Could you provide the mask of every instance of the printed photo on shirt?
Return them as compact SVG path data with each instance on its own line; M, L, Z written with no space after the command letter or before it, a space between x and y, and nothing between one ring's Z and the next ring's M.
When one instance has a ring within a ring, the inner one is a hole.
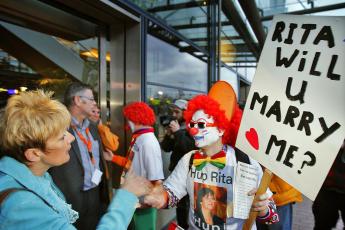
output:
M224 227L226 222L226 218L227 192L226 188L220 187L199 183L194 182L194 223L198 228L203 229L213 229L218 230L225 229Z

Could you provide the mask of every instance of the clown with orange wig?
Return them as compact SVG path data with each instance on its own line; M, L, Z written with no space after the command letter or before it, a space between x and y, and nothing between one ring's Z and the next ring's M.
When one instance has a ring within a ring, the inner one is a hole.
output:
M235 143L242 115L242 111L238 108L235 94L229 84L220 81L213 86L208 95L199 95L190 100L184 115L190 134L192 135L199 150L195 150L188 153L181 159L173 172L164 182L162 186L156 186L153 190L151 194L145 197L145 202L156 208L170 207L174 207L182 197L188 194L190 198L189 219L189 229L242 229L245 219L240 218L235 209L234 200L234 179L238 162L247 165L255 170L257 179L256 186L245 196L253 196L261 180L263 173L260 165L255 161L242 152L235 150ZM258 201L253 204L252 210L258 212L258 220L267 223L272 223L278 221L274 203L270 198L273 194L268 190L266 193L260 196ZM256 229L255 223L252 229ZM208 191L203 194L203 191Z
M126 156L127 162L127 167L132 169L136 175L144 177L153 183L158 184L164 179L163 168L160 146L158 141L154 134L154 130L152 126L155 122L155 115L153 110L148 105L143 102L134 102L127 105L123 110L124 117L125 117L132 132L132 139ZM156 214L157 210L153 208L143 208L139 210L138 208L134 216L135 224L135 229L155 229L156 221Z
M154 134L154 130L152 126L155 122L155 116L154 112L148 105L143 102L134 102L124 107L123 112L125 118L126 118L132 133L132 140L130 144L128 157L131 161L131 167L137 176L138 175L144 177L153 182L155 182L164 179L163 168L160 146L158 141Z

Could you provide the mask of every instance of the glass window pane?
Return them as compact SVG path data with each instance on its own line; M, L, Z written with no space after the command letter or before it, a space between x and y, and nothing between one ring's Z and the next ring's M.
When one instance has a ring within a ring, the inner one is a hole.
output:
M238 80L236 72L233 71L225 67L222 67L221 70L221 75L220 80L222 80L228 82L232 87L236 94L238 100Z
M202 38L207 39L207 28L208 22L207 7L210 1L183 0L172 0L168 1L154 0L130 0L130 1L154 16L168 25L176 29L179 33L185 37L190 39L197 38ZM207 45L204 49L207 50Z
M148 34L147 45L147 82L157 83L165 85L183 88L207 92L207 63L185 52L180 52L179 49L156 38Z
M148 84L146 87L147 96L146 100L149 105L153 108L156 116L156 121L155 130L157 130L159 139L162 139L164 135L164 127L161 123L163 122L164 116L171 115L171 113L169 105L177 99L182 99L189 100L195 96L203 93L193 91L183 90L175 88L171 88L152 85Z
M56 92L54 96L62 101L66 87L70 82L78 80L91 85L95 90L97 95L99 80L98 67L99 69L98 52L98 37L93 37L82 40L68 40L43 33L2 21L0 21L0 26L2 29L2 36L0 54L0 98L1 106L5 104L9 96L22 90L32 90L37 88ZM11 44L18 44L17 46L9 45Z

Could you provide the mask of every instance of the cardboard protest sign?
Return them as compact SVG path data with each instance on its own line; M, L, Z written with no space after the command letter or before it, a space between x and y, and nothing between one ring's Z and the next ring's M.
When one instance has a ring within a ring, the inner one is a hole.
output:
M277 15L274 19L267 37L247 100L237 140L236 146L311 199L314 200L343 142L345 135L345 31L345 17L326 17L286 15Z

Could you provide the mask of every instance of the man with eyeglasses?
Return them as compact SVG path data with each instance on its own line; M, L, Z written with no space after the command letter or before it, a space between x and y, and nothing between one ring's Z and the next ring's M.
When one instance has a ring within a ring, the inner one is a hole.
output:
M170 158L169 171L173 171L179 161L184 155L192 150L196 149L193 138L191 137L186 129L185 121L183 117L183 113L187 106L188 101L181 99L177 99L170 107L173 116L175 120L170 121L169 125L166 128L166 133L162 142L161 143L161 147L164 151L168 152L173 151ZM176 214L178 225L185 229L188 229L188 219L189 203L189 199L187 195L179 201L176 210Z
M65 92L64 99L65 104L72 116L72 120L69 132L74 135L75 139L69 152L70 156L70 161L61 166L52 168L50 171L54 181L65 195L67 203L71 204L73 209L79 212L79 218L75 225L78 229L87 230L96 229L96 226L101 216L106 210L109 203L109 194L107 182L105 175L106 167L103 155L102 143L98 131L97 126L88 120L96 104L91 86L79 82L70 84Z

